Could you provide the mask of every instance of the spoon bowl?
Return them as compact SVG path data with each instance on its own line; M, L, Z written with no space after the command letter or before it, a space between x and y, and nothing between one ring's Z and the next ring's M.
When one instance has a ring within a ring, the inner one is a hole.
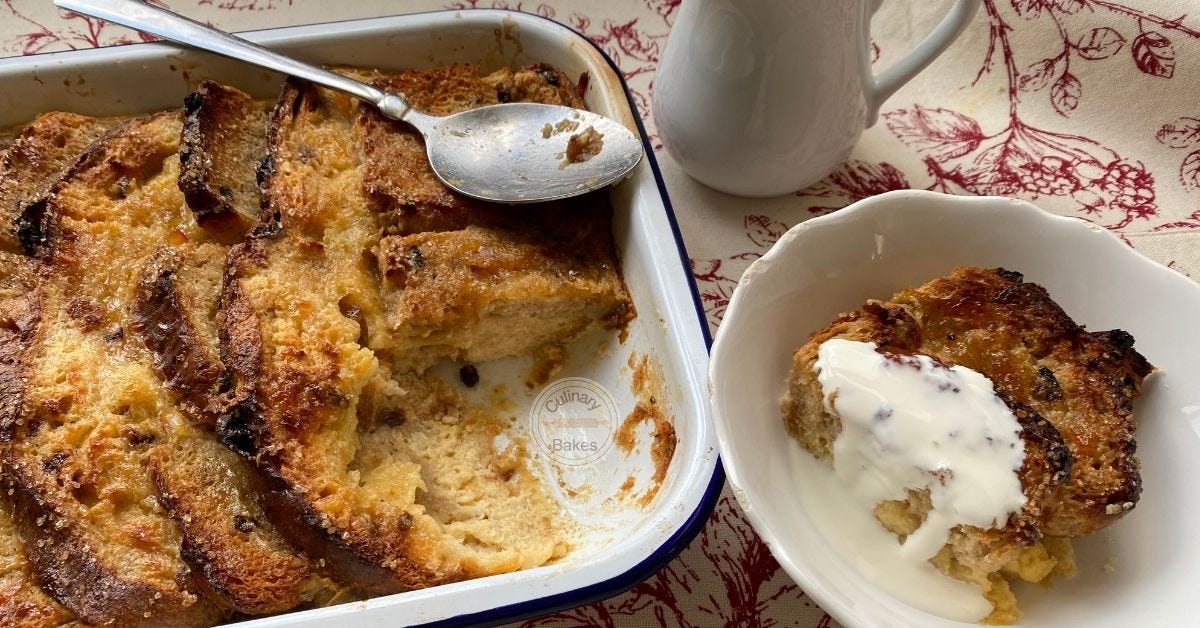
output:
M638 137L618 122L594 113L565 107L532 103L509 103L468 110L448 117L436 118L426 142L428 157L434 171L447 185L473 198L498 202L527 202L555 200L587 192L622 178L638 164L642 156L641 142ZM471 186L462 185L470 179Z

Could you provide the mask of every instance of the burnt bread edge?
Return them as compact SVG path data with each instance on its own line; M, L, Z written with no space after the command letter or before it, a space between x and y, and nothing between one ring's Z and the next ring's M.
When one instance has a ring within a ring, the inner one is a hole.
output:
M246 164L227 155L244 144L250 144L254 155L266 155L267 115L250 96L233 87L206 80L184 99L184 124L181 138L179 187L198 221L209 231L228 231L231 238L239 238L257 219L258 204L248 199L239 199L237 191L221 179L223 175L230 177L252 177L258 163ZM249 168L243 173L222 172L219 167L232 158L234 168Z
M176 269L180 261L177 253L166 247L161 247L144 267L138 281L130 315L132 330L140 336L152 356L153 367L162 379L166 388L176 396L180 405L196 422L210 430L216 429L216 418L209 407L209 400L215 395L223 380L224 372L216 357L211 354L199 334L176 284Z

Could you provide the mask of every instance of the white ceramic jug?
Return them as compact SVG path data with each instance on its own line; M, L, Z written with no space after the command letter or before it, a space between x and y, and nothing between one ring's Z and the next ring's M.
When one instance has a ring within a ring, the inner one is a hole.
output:
M948 47L975 15L981 0L957 0L943 20L925 40L892 67L875 77L870 66L870 18L883 0L686 0L681 6L659 66L654 88L653 116L664 145L687 173L713 188L736 195L760 197L784 195L817 181L846 159L864 129L874 123L883 102Z

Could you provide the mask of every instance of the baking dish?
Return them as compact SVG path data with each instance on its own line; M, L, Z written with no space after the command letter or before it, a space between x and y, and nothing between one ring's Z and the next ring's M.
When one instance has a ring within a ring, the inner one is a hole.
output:
M704 387L709 338L678 229L650 146L646 144L647 159L630 178L609 191L614 210L614 233L625 279L639 314L623 342L611 337L581 339L559 376L586 378L610 393L619 419L634 408L633 364L647 356L661 377L666 408L673 421L678 444L656 496L643 505L618 486L632 476L641 487L654 467L650 447L614 448L589 465L563 465L543 453L535 453L535 467L547 476L548 482L578 524L574 549L565 559L539 568L320 609L255 620L250 625L275 626L335 622L344 625L498 623L589 602L623 591L653 573L687 544L701 528L719 493L722 482ZM430 13L303 26L247 33L249 39L313 62L384 68L420 68L459 62L477 63L485 69L538 62L551 63L572 76L588 73L586 99L591 109L641 129L618 71L599 49L566 27L540 17L506 11L480 10ZM273 97L282 77L228 60L161 44L138 45L0 59L0 127L24 123L38 113L58 109L96 115L125 115L176 107L200 80L212 78L265 98ZM517 435L527 436L525 416L539 391L522 384L529 359L514 359L479 367L486 381L503 384L512 402Z

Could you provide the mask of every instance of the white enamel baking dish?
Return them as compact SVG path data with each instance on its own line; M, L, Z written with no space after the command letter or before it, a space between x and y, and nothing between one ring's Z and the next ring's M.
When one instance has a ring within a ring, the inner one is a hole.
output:
M634 407L629 357L649 355L659 364L678 445L657 497L644 507L632 499L610 499L630 474L644 482L653 468L646 445L625 454L616 448L591 467L561 468L539 453L535 465L556 485L584 487L583 497L558 496L579 523L575 549L562 561L539 568L332 607L255 620L253 626L332 624L343 626L392 625L495 624L590 602L621 592L652 574L681 550L703 525L723 485L705 390L709 337L690 273L687 256L650 146L646 144L647 159L628 180L611 189L615 234L623 272L639 314L624 344L611 337L575 352L560 376L581 376L600 382L612 395L622 417ZM587 40L560 24L532 15L502 11L482 10L427 13L249 32L247 38L313 62L399 69L468 62L492 69L499 66L540 62L556 65L572 77L588 72L590 79L585 97L591 109L641 129L623 82L611 61ZM177 107L199 81L209 78L237 86L257 96L273 98L281 77L236 62L159 43L0 59L0 127L23 124L40 112L57 109L96 115L123 115ZM479 367L485 382L508 382L520 430L535 393L519 383L529 362L513 361Z

